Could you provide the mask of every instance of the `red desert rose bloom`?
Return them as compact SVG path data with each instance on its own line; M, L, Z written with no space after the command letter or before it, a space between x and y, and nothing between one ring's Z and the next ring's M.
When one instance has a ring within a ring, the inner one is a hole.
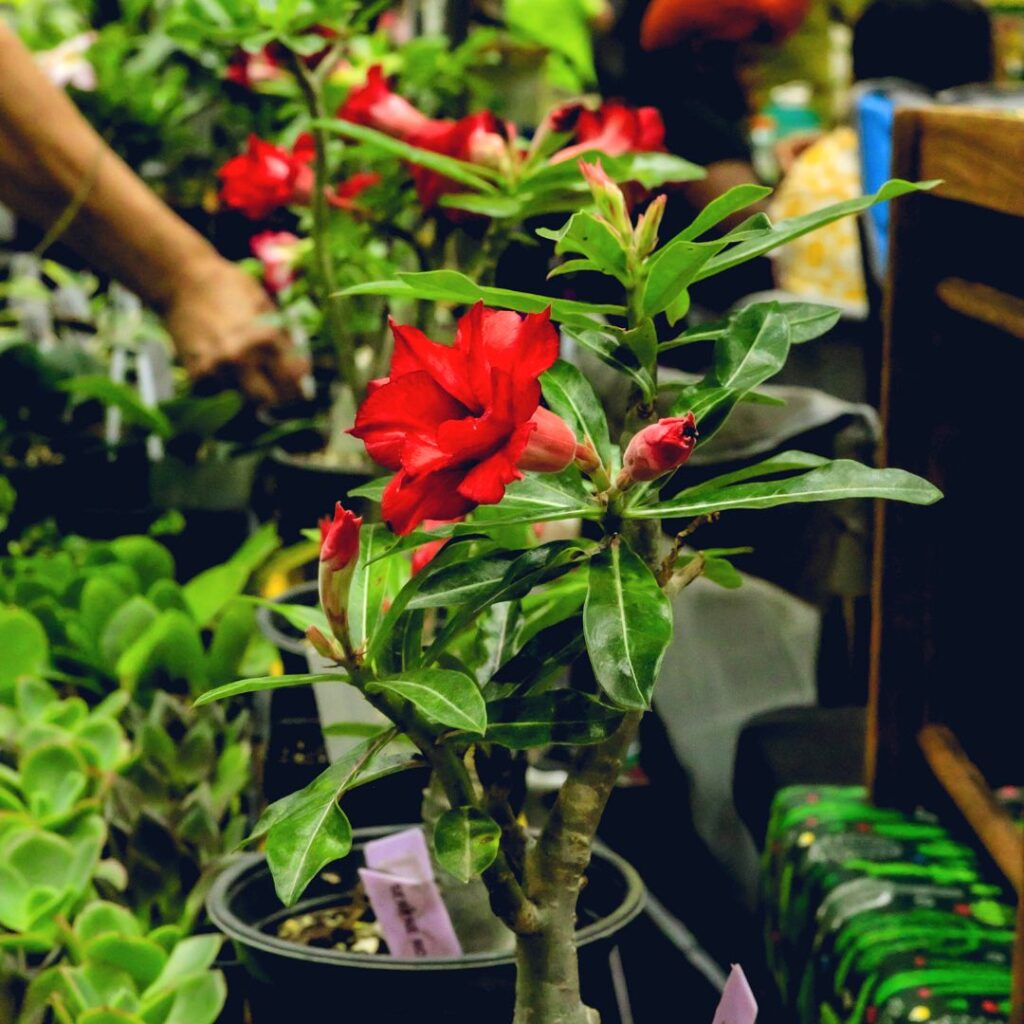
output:
M327 191L327 200L331 205L349 212L354 212L359 209L358 198L364 191L379 183L382 176L376 172L358 172L337 185L332 189Z
M623 458L623 468L618 481L619 487L626 487L631 483L653 480L685 463L696 445L698 436L694 414L690 412L684 416L664 418L643 428L630 440Z
M389 378L374 389L361 406L350 433L363 440L372 459L396 473L383 493L382 515L396 533L405 535L426 519L451 520L465 515L478 505L500 503L507 485L523 476L517 464L527 448L540 398L539 376L554 363L558 353L558 337L547 312L522 316L516 312L491 310L478 303L459 322L453 347L433 342L415 327L392 324L395 342Z
M341 119L373 128L420 148L469 162L492 163L497 155L508 147L509 127L487 110L456 120L430 118L390 89L379 64L369 69L366 84L351 91L338 113ZM421 205L426 209L433 208L442 194L460 190L462 186L438 173L413 164L410 169Z
M239 210L251 219L263 219L280 206L308 202L313 182L313 171L310 165L314 155L313 141L309 135L300 135L291 152L264 140L253 134L249 136L246 152L226 162L217 173L222 182L221 197L226 205Z
M295 280L294 266L298 255L299 238L291 232L283 231L263 231L250 238L250 248L255 257L261 261L263 268L263 279L268 290L275 294L281 291Z
M251 88L260 83L280 78L284 73L275 49L271 46L266 46L255 54L241 49L232 56L225 73L225 79L247 88Z
M559 108L550 115L553 127L559 131L574 130L576 142L552 155L551 162L556 163L596 150L613 157L632 152L660 151L664 149L665 127L660 111L654 107L634 107L615 101L607 101L596 110L590 110L579 104L571 104Z

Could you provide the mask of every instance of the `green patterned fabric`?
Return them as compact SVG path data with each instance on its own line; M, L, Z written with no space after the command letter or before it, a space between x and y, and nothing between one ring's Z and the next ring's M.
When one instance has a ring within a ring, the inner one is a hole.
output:
M974 849L953 839L935 818L922 811L912 815L871 806L862 787L800 786L782 790L774 801L766 845L764 871L767 956L784 1000L802 1024L995 1024L1008 1015L1015 904L1011 890L988 872ZM998 795L1020 820L1021 791L1008 787Z

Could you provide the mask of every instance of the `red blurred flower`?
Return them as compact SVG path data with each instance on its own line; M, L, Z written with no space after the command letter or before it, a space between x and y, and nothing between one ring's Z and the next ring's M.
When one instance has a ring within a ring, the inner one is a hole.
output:
M291 152L264 140L253 134L249 138L246 152L228 161L217 171L222 183L221 198L226 205L239 210L251 219L263 219L278 207L292 203L304 203L309 201L314 177L310 164L315 153L311 136L303 135L298 138Z
M492 166L499 164L507 155L511 128L489 111L478 112L457 120L429 118L389 88L380 65L370 68L366 84L351 91L338 113L341 119L371 127L417 147L465 161ZM462 190L460 184L424 167L412 165L410 169L420 203L426 209L433 208L442 194Z
M659 110L654 107L633 107L617 101L606 101L596 110L591 110L580 104L568 104L558 108L548 115L551 128L556 131L573 131L576 142L553 154L549 161L558 163L595 150L612 157L632 152L664 151L665 126Z
M268 44L255 54L240 49L232 56L225 72L225 79L247 88L282 77L284 73L281 63L277 58L276 49Z
M255 257L259 259L263 266L263 280L268 290L276 294L292 283L295 278L294 267L298 254L298 247L301 243L300 239L290 231L263 231L250 238L250 247Z
M359 208L357 201L362 192L380 182L382 176L376 172L358 172L327 191L327 199L330 204L338 208L351 212L356 212Z
M654 50L675 45L687 37L738 42L759 35L766 29L776 41L794 31L803 22L810 6L810 0L652 0L645 11L641 27L641 44L644 49Z
M523 476L517 464L528 445L540 399L539 375L551 366L558 355L558 337L547 312L522 316L514 312L490 310L478 302L459 322L453 347L433 342L415 327L392 324L395 342L390 376L363 402L350 433L363 440L372 459L396 473L383 494L382 514L394 531L404 535L426 519L452 520L463 516L480 504L495 504L503 498L506 485Z
M630 440L623 458L623 468L617 483L621 489L632 483L652 480L682 465L690 456L697 442L698 437L694 415L691 411L684 416L664 418L642 429Z

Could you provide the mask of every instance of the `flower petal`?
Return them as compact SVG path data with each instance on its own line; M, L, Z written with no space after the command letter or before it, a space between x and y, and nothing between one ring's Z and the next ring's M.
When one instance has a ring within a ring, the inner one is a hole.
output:
M408 534L425 519L455 519L463 516L473 509L473 502L459 494L457 489L462 477L461 471L451 470L412 478L400 471L386 487L382 497L382 515L394 532L400 535Z

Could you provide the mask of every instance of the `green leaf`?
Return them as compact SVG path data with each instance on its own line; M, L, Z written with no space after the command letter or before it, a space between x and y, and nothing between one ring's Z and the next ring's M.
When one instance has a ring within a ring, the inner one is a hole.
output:
M162 613L124 650L117 660L115 672L122 686L134 693L142 683L150 680L165 681L185 681L190 691L201 689L206 685L206 659L196 622L187 614L176 609Z
M537 228L537 234L544 238L555 242L555 253L561 255L567 252L579 254L589 260L604 274L615 277L624 284L628 282L629 276L622 244L607 222L585 209L574 213L564 226L557 231L544 228Z
M562 54L571 64L580 77L583 85L590 85L596 82L589 18L591 9L585 0L505 0L502 13L508 29L540 44L547 50Z
M490 593L505 576L510 566L519 557L520 551L500 551L482 554L465 561L461 561L432 573L426 578L416 594L407 604L410 609L456 606L474 602L483 595Z
M460 210L495 219L522 219L524 211L523 201L516 197L490 192L483 194L461 192L442 195L438 203L445 208Z
M776 303L777 311L787 319L790 328L791 344L802 344L822 336L834 327L841 317L841 311L833 307L813 303L795 302Z
M384 693L410 702L430 720L444 726L482 735L486 728L486 707L478 686L472 678L459 672L442 669L420 669L403 673L401 677L379 680L367 684L367 691L375 693Z
M599 518L602 509L584 488L579 470L571 466L556 474L527 473L523 479L508 486L501 504L491 506L482 506L475 511L472 522L455 524L451 529L454 536L482 532L492 526L553 521L577 518Z
M590 445L607 468L611 462L611 446L608 426L603 406L592 386L579 369L564 360L558 360L540 379L544 397L548 407L572 426L579 440Z
M596 324L580 326L573 324L565 324L564 331L573 341L592 352L600 359L608 365L631 378L640 389L646 400L652 401L656 393L656 386L653 378L648 370L642 363L625 338L626 332L618 328Z
M549 745L583 745L601 742L615 732L622 719L622 712L601 703L593 697L575 690L564 689L531 696L513 697L489 702L487 706L488 724L485 740L516 750Z
M701 268L726 245L724 240L700 243L687 240L679 236L656 251L646 262L647 280L642 297L642 312L645 317L652 317L668 307L696 278Z
M267 833L266 851L277 894L283 903L289 906L295 902L315 875L328 863L346 856L351 847L351 827L337 800L347 790L388 772L372 774L374 760L396 733L394 729L387 729L377 736L353 748L309 785L267 808L257 826L255 834Z
M727 486L747 480L797 471L808 470L829 464L828 458L811 453L794 450L790 450L772 456L762 461L709 479L687 489L686 494L693 496L708 492L715 492Z
M122 605L111 617L99 638L99 648L104 664L112 669L125 651L158 619L161 614L151 602L141 596L134 596Z
M482 170L480 165L469 163L406 143L369 127L338 119L326 119L313 122L314 126L356 141L371 145L378 150L439 173L446 177L484 193L495 193L495 185L480 174Z
M713 372L716 382L723 387L741 391L750 390L776 374L784 366L790 347L789 321L776 310L755 306L744 310L731 322L729 330L715 343Z
M157 978L167 962L167 955L161 947L145 938L111 934L105 934L91 941L87 948L87 957L90 962L121 970L128 974L140 989L148 986Z
M899 469L874 469L849 460L836 460L801 474L771 481L736 484L716 490L701 489L693 496L686 490L668 501L640 508L628 509L624 513L628 518L652 519L683 516L687 517L737 509L759 509L788 504L839 500L847 498L873 498L903 501L911 504L930 505L942 498L941 492L926 480Z
M616 182L637 182L648 190L654 190L667 183L700 180L707 176L703 167L669 153L661 152L633 152L614 157L610 157L600 154L605 171Z
M393 727L377 728L375 734L364 742L350 749L304 788L273 803L265 809L248 839L254 840L264 835L277 825L300 811L307 804L339 799L342 794L356 787L419 764L408 752L388 753L386 748L396 738L397 730Z
M194 706L200 706L241 694L308 685L321 682L347 682L347 676L340 672L325 674L300 674L272 676L239 680L235 682L214 688L200 695L194 702Z
M373 635L384 612L385 602L392 602L410 577L411 568L407 558L398 553L384 557L380 557L395 540L385 526L375 524L371 526L364 525L360 532L360 550L350 587L348 613L352 642L356 648L363 646Z
M130 535L116 538L109 542L110 548L119 560L131 566L138 576L141 589L146 592L158 580L173 580L175 573L175 562L169 551L161 544L150 537L142 535Z
M625 308L621 305L584 303L521 292L503 288L478 285L465 275L450 269L412 273L398 273L398 280L364 282L342 290L341 295L357 295L368 294L404 297L469 305L481 300L491 307L512 309L521 312L541 312L550 307L552 319L561 322L590 323L597 314L625 316Z
M321 803L307 802L286 819L269 830L266 845L266 855L278 897L285 906L293 905L316 874L329 863L346 857L352 846L352 831L350 822L336 802L336 795Z
M119 409L126 422L136 425L163 438L171 437L173 430L170 422L161 410L146 405L136 390L130 385L116 381L103 374L86 374L64 379L57 384L60 389L70 393L78 400L97 400L105 405Z
M691 241L699 237L735 213L767 197L773 191L770 187L753 184L741 184L731 188L707 204L690 225L674 237L681 239Z
M557 277L579 272L587 271L600 272L600 267L590 259L570 259L556 266L548 272L547 279L550 280Z
M208 626L230 599L242 593L249 578L280 544L275 524L266 524L253 533L225 563L211 568L201 573L186 583L183 589L185 599L197 623L201 626Z
M218 971L209 971L186 978L174 990L174 995L170 1010L163 1024L216 1024L227 997L227 989L223 974Z
M11 607L0 607L0 695L10 691L16 681L23 676L35 676L43 674L49 663L49 645L45 631L37 619L27 611Z
M644 710L648 708L663 656L672 636L673 622L671 605L648 567L620 536L591 561L589 586L583 620L588 652L599 685L615 706L627 710Z
M439 865L460 880L465 883L488 868L496 858L499 850L501 830L497 823L485 813L473 807L464 806L447 811L438 819L434 831L434 849Z
M251 603L241 599L233 599L225 608L216 625L206 658L208 680L212 686L222 685L237 678L247 649L256 629L256 618Z
M37 817L66 814L85 793L87 782L87 765L70 745L66 746L57 741L38 745L22 758L19 768L21 777L21 787L30 808Z
M572 614L566 618L540 630L525 643L521 649L495 672L489 681L487 691L489 695L529 694L533 690L541 687L573 661L585 648L581 615Z
M934 188L938 181L915 183L895 179L885 183L876 193L840 202L807 214L781 221L750 239L732 247L710 261L697 276L697 281L713 276L749 260L765 254L799 237L844 217L859 213L878 203L894 199L909 193Z

